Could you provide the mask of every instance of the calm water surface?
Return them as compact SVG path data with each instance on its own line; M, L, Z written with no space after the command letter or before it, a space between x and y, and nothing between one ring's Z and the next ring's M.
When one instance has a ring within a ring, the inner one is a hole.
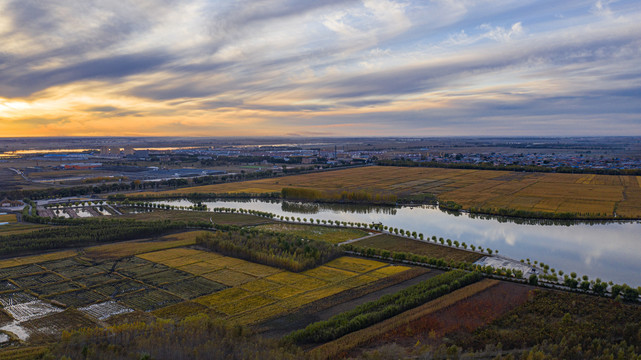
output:
M413 207L382 207L351 205L332 205L253 200L243 201L202 201L210 208L221 207L251 209L274 213L278 215L365 223L380 222L388 226L418 232L430 237L434 235L487 248L498 249L499 253L518 260L527 258L545 263L556 269L588 276L592 279L599 278L617 283L626 283L635 287L641 285L641 222L577 222L527 221L518 223L511 219L491 217L477 217L466 214L454 215L429 206ZM187 200L158 201L158 203L187 206L193 203Z

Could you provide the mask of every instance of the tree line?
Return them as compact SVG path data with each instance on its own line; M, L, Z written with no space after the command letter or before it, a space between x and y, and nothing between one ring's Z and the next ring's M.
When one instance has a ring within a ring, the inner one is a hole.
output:
M375 165L386 166L417 167L442 168L463 169L486 170L508 171L529 172L560 173L588 174L609 175L641 175L641 169L606 169L584 168L562 167L524 166L526 165L495 165L488 163L472 164L474 163L443 163L434 161L418 162L411 160L378 160Z
M387 294L376 300L358 306L350 310L333 316L328 320L312 323L303 329L295 331L286 336L284 340L298 343L322 343L336 339L350 333L367 327L407 310L418 306L465 286L482 279L482 274L475 272L467 272L459 270L455 270L431 278L392 294Z
M204 234L196 238L197 244L211 250L222 254L247 260L296 272L306 270L320 265L342 255L342 250L324 241L302 239L294 235L251 229L241 229L229 231Z
M0 255L14 255L41 250L48 250L91 245L102 243L128 240L159 235L172 230L187 228L187 223L166 221L148 221L144 222L132 220L114 219L89 220L67 219L56 219L57 223L70 226L63 226L37 230L31 232L0 236ZM33 219L38 217L29 217Z
M233 325L221 320L214 320L203 314L187 316L181 321L159 319L149 322L135 322L101 328L85 328L68 332L63 332L61 340L51 345L41 357L43 359L65 359L74 360L97 359L147 359L199 360L220 359L257 359L273 360L282 359L289 360L307 358L299 349L287 349L279 347L278 341L259 337L248 329L237 325Z

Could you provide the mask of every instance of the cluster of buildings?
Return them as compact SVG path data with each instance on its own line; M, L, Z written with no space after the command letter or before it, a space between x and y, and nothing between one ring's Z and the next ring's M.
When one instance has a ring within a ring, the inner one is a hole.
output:
M414 154L413 160L418 161L433 161L443 163L470 163L475 164L488 163L497 166L509 165L528 166L538 166L554 168L559 167L585 168L598 169L637 169L641 167L641 159L630 157L607 157L603 155L595 155L588 153L515 153L427 153L423 156L419 154Z
M102 159L106 161L114 159L124 159L139 160L154 159L162 161L169 161L176 155L196 157L200 160L214 159L218 157L246 157L265 158L264 162L280 162L310 164L327 164L332 165L369 163L378 160L407 160L421 162L488 164L499 166L517 165L522 166L565 167L601 169L641 169L641 157L610 156L604 152L593 153L589 151L529 152L500 151L479 153L470 151L456 152L456 148L441 151L430 148L365 150L346 150L334 145L326 144L317 148L305 148L285 146L231 146L218 148L208 147L191 147L168 149L137 150L131 145L121 147L102 146L97 152L71 153L66 154L56 153L40 155L39 158L45 160L70 161L61 165L65 169L94 169L102 166L101 162L79 162L85 160Z
M103 146L101 147L99 152L100 156L112 157L123 156L134 155L136 151L133 146L128 145L130 146L125 146L123 150L119 147L115 147Z

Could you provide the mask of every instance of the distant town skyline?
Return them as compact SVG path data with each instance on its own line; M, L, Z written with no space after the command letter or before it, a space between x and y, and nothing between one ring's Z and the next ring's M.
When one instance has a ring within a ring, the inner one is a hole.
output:
M541 136L641 135L641 3L633 0L609 1L439 1L347 0L307 1L288 0L242 1L171 0L105 1L93 4L78 0L47 1L15 0L0 3L0 137L39 136Z

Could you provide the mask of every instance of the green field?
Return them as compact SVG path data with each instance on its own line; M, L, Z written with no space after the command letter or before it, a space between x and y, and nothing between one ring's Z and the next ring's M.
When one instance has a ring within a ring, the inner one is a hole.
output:
M432 258L443 259L447 261L454 261L459 262L463 261L472 263L484 256L480 254L470 251L435 244L423 241L414 240L402 237L386 234L383 234L351 243L355 246L370 248L376 248L396 252L407 252L426 256Z
M349 240L367 236L369 233L363 230L357 229L328 227L324 226L290 224L284 223L276 223L274 224L260 225L255 228L260 229L281 232L298 236L307 239L321 240L336 244Z

